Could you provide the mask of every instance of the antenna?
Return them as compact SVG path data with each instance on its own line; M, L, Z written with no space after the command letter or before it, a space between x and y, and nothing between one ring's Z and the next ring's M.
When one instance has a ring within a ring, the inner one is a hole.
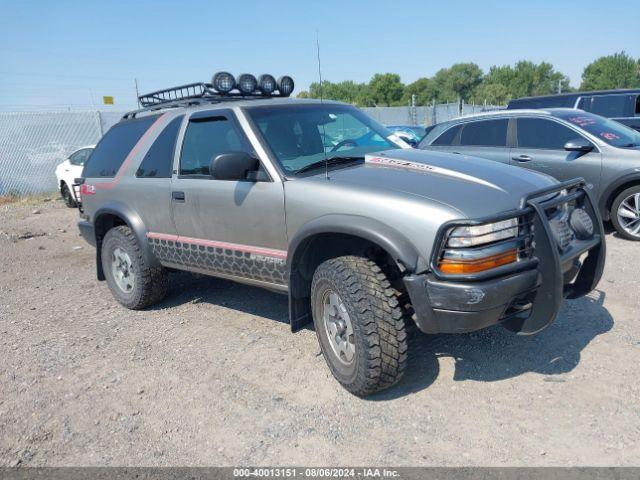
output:
M322 83L321 62L320 51L319 36L319 32L316 28L316 37L317 57L319 84L320 101L323 105L323 87ZM325 179L329 181L328 168L328 159L326 151L324 145L326 139L326 135L325 126L323 122L322 126L323 136L324 137L322 140L325 163Z

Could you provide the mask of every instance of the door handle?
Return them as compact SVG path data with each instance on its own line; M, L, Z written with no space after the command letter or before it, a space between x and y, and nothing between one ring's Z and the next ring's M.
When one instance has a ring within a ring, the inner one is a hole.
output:
M520 156L515 156L511 158L514 160L520 162L527 162L533 159L530 156L526 155L518 155Z
M172 191L172 200L176 202L185 202L185 193L181 191Z

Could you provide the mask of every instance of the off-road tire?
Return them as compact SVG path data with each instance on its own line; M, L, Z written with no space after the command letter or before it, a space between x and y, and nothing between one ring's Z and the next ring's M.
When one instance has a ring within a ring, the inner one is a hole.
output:
M620 205L624 200L630 196L640 192L640 186L636 185L629 188L621 192L613 201L610 213L611 222L618 234L623 238L634 241L640 241L640 235L637 236L627 232L619 222L617 213Z
M104 273L110 289L117 301L127 308L135 310L143 309L159 302L165 297L168 286L168 274L162 267L151 267L145 261L135 236L131 229L126 226L119 226L111 229L107 232L102 242L101 259ZM134 284L131 292L125 292L118 287L112 271L112 256L116 247L126 252L130 258L132 266L131 270L134 276Z
M60 191L63 200L66 206L70 208L76 208L77 206L76 201L75 201L72 193L66 183L62 183L62 185Z
M350 392L358 396L366 396L387 388L399 381L405 370L407 359L408 342L403 311L398 301L399 294L391 285L386 275L375 262L367 258L355 256L342 256L325 261L316 270L313 277L311 289L311 303L315 329L323 355L334 377ZM323 318L323 298L328 288L339 294L345 306L353 327L355 350L353 361L347 366L340 362L330 346Z

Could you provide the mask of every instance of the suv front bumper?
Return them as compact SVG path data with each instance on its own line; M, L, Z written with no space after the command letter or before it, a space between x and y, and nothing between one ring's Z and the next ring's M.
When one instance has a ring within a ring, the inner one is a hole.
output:
M593 290L601 278L605 256L605 243L602 221L584 181L580 179L562 183L534 193L522 199L520 209L491 218L485 218L472 223L478 224L489 223L512 217L530 218L533 234L532 252L529 258L479 274L466 276L444 275L438 272L437 265L440 248L446 240L446 233L454 222L443 225L438 236L430 272L405 277L404 281L415 313L414 318L419 329L426 333L462 333L476 330L500 323L509 329L521 334L534 334L553 322L564 298L577 298ZM594 231L592 238L582 240L574 237L569 245L562 250L556 241L546 211L573 201L586 211L593 221ZM567 195L549 196L566 189Z

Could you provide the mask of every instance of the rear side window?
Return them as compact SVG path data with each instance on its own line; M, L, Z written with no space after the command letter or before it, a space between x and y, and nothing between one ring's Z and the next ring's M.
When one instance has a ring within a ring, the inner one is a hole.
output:
M113 126L100 141L94 150L86 164L83 171L83 176L88 178L103 177L114 177L127 156L139 140L155 121L159 116L153 116L123 121Z
M179 116L170 122L168 126L163 130L148 151L140 165L136 173L136 177L147 178L171 178L176 141L180 126L184 116Z
M225 116L214 116L216 117L199 118L190 120L185 133L180 160L180 175L209 175L211 160L217 155L234 151L249 151L246 141L233 122Z
M506 147L506 139L507 135L508 119L498 119L494 120L490 120L473 122L464 124L459 145L466 146L478 146L501 147Z
M638 96L637 98L636 96L635 107L635 116L640 116L640 96Z
M518 147L523 148L554 149L564 149L564 145L569 141L581 137L578 133L556 122L544 119L524 118L517 119L517 133Z
M431 145L442 145L440 146L452 145L462 125L457 125L447 130L434 141Z
M85 148L87 149L82 149L76 152L69 157L69 160L72 165L83 166L90 155L93 149L89 148Z
M594 96L591 98L591 102L586 101L586 111L609 118L614 117L622 117L627 116L628 106L632 97L626 95L608 95L604 96Z

